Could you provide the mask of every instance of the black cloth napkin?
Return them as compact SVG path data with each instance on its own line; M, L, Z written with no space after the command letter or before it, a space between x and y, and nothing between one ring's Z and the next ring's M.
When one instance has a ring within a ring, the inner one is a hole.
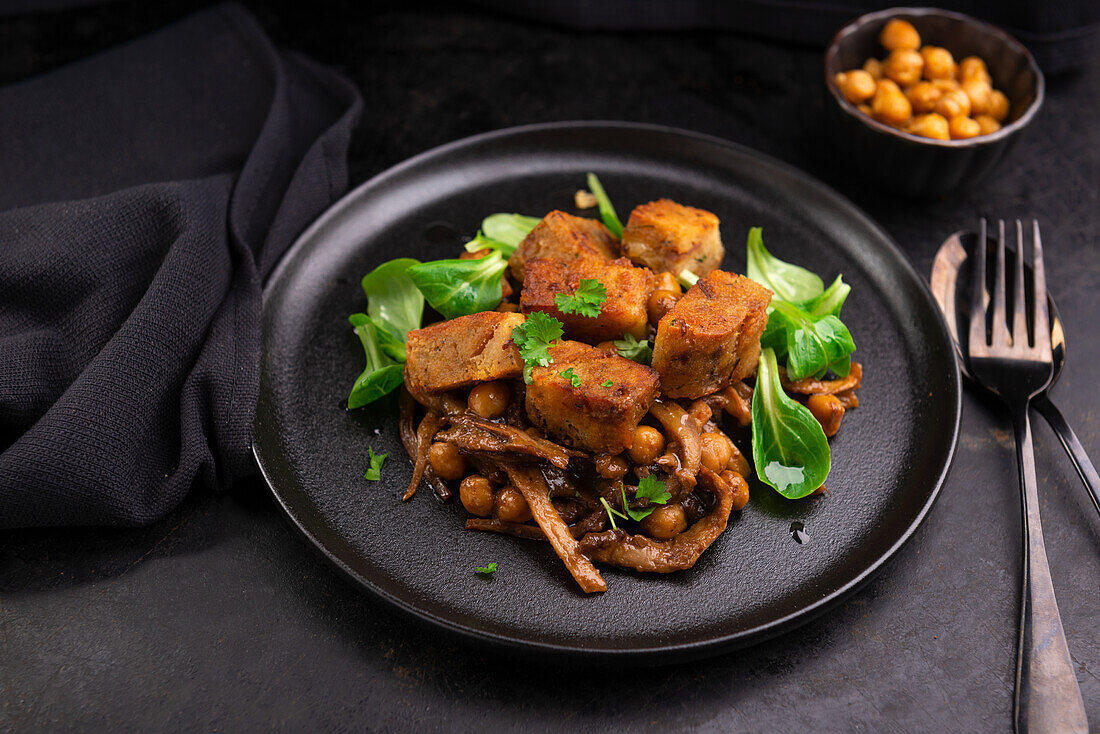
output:
M171 510L193 486L224 487L254 470L250 453L251 426L258 383L261 282L296 235L346 190L348 142L362 103L349 82L302 57L277 51L247 12L234 4L204 10L163 30L97 56L0 91L0 527L148 523Z

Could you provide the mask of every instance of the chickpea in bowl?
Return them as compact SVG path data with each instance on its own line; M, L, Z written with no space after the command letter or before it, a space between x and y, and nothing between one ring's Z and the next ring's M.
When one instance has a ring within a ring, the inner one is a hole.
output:
M879 41L888 54L884 59L868 58L861 68L837 73L834 80L842 96L864 113L884 123L919 136L942 140L971 138L997 131L1008 116L1010 105L1007 95L992 87L992 78L983 59L972 54L957 63L949 50L940 46L923 45L918 30L908 21L895 18L887 22L879 36Z
M976 185L994 169L1041 106L1044 90L1043 75L1025 47L1000 29L969 16L933 8L894 8L864 15L840 29L825 54L825 84L837 104L826 107L833 139L828 148L839 164L857 166L869 179L908 196L937 196Z

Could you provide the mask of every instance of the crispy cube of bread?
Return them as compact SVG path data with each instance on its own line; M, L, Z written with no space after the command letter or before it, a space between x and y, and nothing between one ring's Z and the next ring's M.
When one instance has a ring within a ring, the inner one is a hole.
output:
M618 257L618 242L602 223L593 219L578 217L557 210L549 212L531 231L519 245L509 261L511 273L516 280L524 281L526 262L538 258L554 258L568 261L579 260L609 260Z
M659 322L653 352L652 366L660 373L662 392L670 397L694 399L713 393L750 374L755 368L760 352L760 337L767 323L767 310L772 292L744 276L722 271L714 271L695 284Z
M549 350L554 362L548 367L534 366L526 392L526 410L533 423L563 443L597 453L617 454L631 446L635 429L658 395L659 379L657 372L651 368L579 342L563 341ZM570 380L560 374L571 369L581 382L575 388Z
M658 273L669 272L678 275L686 269L702 277L719 267L724 256L724 250L719 233L719 219L713 213L679 204L666 198L635 207L622 234L622 254L634 262L647 267Z
M569 261L541 258L528 261L520 302L524 315L539 310L561 321L566 337L593 343L610 339L619 339L627 332L639 339L645 338L648 324L646 302L654 287L655 276L648 269L635 267L625 258L610 261L593 259ZM554 301L558 294L573 295L582 279L593 279L603 285L606 291L606 298L598 315L594 317L573 313L562 313Z
M413 395L426 395L470 386L483 381L521 377L524 364L518 349L512 341L512 329L525 321L525 317L519 313L481 312L434 324L408 333L406 351L405 384Z

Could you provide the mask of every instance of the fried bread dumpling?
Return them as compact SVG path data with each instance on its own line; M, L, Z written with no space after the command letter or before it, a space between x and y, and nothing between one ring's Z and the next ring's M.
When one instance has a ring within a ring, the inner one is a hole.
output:
M528 262L520 303L523 313L542 311L562 322L566 337L591 342L618 339L628 332L638 339L645 338L647 326L646 300L654 287L655 278L651 271L633 266L626 258L611 261L587 259L571 261L552 259L536 259ZM579 313L563 313L557 306L556 299L558 295L573 296L582 280L594 280L604 287L606 298L600 306L598 315L593 317Z
M666 198L636 207L632 212L622 235L622 254L637 264L648 267L657 273L668 272L678 276L685 269L702 277L720 266L725 252L719 236L719 219L711 212L679 204Z
M553 362L547 367L534 366L526 393L526 407L529 419L541 429L563 443L597 453L617 454L630 447L636 427L649 410L658 393L660 377L652 368L576 341L562 341L549 349Z
M760 353L760 337L767 323L767 311L772 292L744 276L722 271L714 271L694 285L659 322L653 350L652 366L660 373L662 392L669 397L694 399L713 393L753 373Z
M516 346L512 341L512 330L526 320L522 314L489 311L467 315L408 332L406 349L405 384L414 396L442 392L470 386L483 381L519 378L522 374L524 363Z
M521 242L509 260L510 272L515 279L522 282L525 277L526 262L538 258L553 258L567 261L584 260L608 260L618 257L618 241L600 221L571 215L561 211L555 210L546 215Z

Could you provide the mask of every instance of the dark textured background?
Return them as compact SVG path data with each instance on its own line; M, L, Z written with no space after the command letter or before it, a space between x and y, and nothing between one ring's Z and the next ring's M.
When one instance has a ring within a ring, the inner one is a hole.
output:
M0 727L15 729L161 730L338 729L478 731L596 728L611 731L682 729L768 731L1009 731L1018 608L1019 506L1010 422L994 405L967 395L956 466L926 524L876 581L825 617L777 640L712 660L675 667L589 671L502 658L440 636L369 602L334 572L284 523L262 485L252 481L225 495L196 494L163 522L140 530L17 531L0 535ZM942 237L984 215L1041 218L1051 286L1067 325L1070 361L1054 394L1087 447L1100 459L1100 413L1093 380L1100 357L1100 267L1096 257L1100 220L1100 56L1079 74L1049 80L1047 105L995 179L966 195L928 204L897 201L864 185L828 155L817 125L822 104L820 52L721 33L577 34L465 9L403 5L375 15L349 2L280 11L252 8L276 41L339 68L361 87L367 101L351 160L353 183L436 144L497 127L558 119L627 119L689 127L749 145L810 171L849 196L885 226L924 274ZM1100 522L1049 428L1037 424L1036 448L1048 550L1067 634L1093 727L1100 727ZM25 78L156 27L186 11L184 4L123 4L0 21L0 83Z

